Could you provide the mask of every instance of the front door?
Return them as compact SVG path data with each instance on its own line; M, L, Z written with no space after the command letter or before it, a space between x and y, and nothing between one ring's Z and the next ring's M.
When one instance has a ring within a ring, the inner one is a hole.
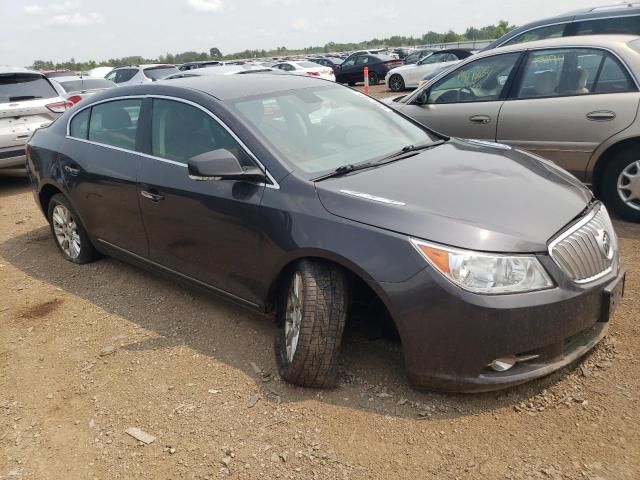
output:
M500 109L504 103L503 96L520 57L521 53L511 53L484 58L466 64L455 70L428 88L419 93L414 102L397 106L401 111L432 129L446 135L465 138L495 140Z
M589 160L595 150L603 141L628 127L634 121L638 108L639 99L637 90L621 63L609 53L603 50L579 48L536 50L529 54L512 99L505 102L499 116L497 140L536 153L553 161L584 181Z
M237 181L206 181L191 179L188 174L187 159L208 151L224 148L234 153L244 165L252 164L252 160L227 130L211 116L196 107L175 100L153 99L151 119L151 155L157 158L144 158L140 174L140 204L144 222L148 234L151 260L179 273L256 304L260 303L258 287L253 279L259 278L262 266L259 208L265 186Z

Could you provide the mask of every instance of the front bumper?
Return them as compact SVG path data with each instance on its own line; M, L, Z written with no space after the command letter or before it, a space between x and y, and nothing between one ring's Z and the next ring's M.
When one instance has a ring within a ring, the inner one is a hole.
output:
M471 294L455 287L429 267L405 282L379 284L386 297L386 302L400 334L409 378L414 386L446 391L465 392L491 391L524 383L549 374L573 362L591 350L606 334L610 313L606 288L624 281L624 270L618 269L590 286L561 285L553 289L530 293L492 296ZM536 356L533 360L521 362L505 372L497 372L487 367L493 360L508 356L525 357Z

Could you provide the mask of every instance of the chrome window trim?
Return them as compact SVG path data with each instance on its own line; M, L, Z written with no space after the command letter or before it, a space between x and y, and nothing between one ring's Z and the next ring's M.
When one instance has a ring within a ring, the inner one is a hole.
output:
M122 100L153 98L179 102L190 105L202 111L212 118L230 134L235 141L239 144L264 172L270 183L259 183L267 188L278 189L280 188L279 184L264 165L260 162L256 156L238 136L223 122L212 112L197 103L188 100L170 96L149 94L151 95L133 95L112 97L94 102L84 106L69 117L66 126L66 133L65 137L69 139L116 150L141 156L166 163L184 167L187 168L187 164L140 152L97 142L70 136L70 124L76 116L81 112L96 105L113 101Z

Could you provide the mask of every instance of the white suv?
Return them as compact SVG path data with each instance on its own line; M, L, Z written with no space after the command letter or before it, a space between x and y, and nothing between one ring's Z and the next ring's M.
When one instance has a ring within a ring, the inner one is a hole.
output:
M171 75L176 74L181 72L174 66L165 64L150 64L145 65L122 67L117 67L105 76L106 80L111 80L119 86L135 85L159 80Z
M60 97L48 79L41 73L21 68L5 67L0 67L0 174L23 174L25 170L25 145L31 134L38 128L48 125L74 104Z

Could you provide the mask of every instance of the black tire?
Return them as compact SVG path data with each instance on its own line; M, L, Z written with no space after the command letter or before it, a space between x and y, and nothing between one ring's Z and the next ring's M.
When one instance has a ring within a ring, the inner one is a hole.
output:
M279 303L277 317L278 322L275 339L275 352L279 373L286 381L301 386L317 388L330 388L335 386L337 381L337 362L347 313L348 301L347 279L344 271L333 265L320 261L302 260L291 270L283 287ZM296 274L300 276L303 289L302 312L298 340L291 361L287 354L287 345L285 324L289 291Z
M368 75L369 81L369 85L373 86L378 84L379 82L379 76L376 72L372 71L370 71Z
M401 75L397 74L393 74L389 79L389 87L392 91L397 92L404 91L405 89L405 83Z
M63 194L56 194L50 199L47 213L47 217L54 240L63 257L68 261L79 264L83 264L92 262L101 256L95 249L89 238L87 233L70 201ZM75 256L68 254L58 238L54 226L54 211L59 204L66 208L75 224L79 240L79 253Z
M622 218L629 221L636 222L640 222L640 198L630 202L638 208L634 208L623 201L618 190L618 181L623 171L629 167L631 167L632 173L640 175L640 165L630 166L640 160L640 154L631 149L618 152L606 168L599 182L599 192L600 196L609 209Z
M348 82L348 85L351 87L355 86L357 82Z

